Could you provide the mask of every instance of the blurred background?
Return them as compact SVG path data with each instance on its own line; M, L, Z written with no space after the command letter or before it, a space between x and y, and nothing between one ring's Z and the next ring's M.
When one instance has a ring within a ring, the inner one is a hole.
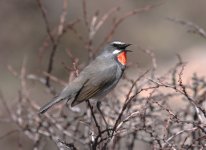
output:
M176 62L175 53L180 53L184 60L190 63L186 69L185 80L195 72L205 77L206 72L203 68L206 64L206 48L205 39L195 34L189 33L187 27L168 20L167 18L171 18L188 21L206 29L205 8L206 4L206 0L174 0L170 1L150 0L107 0L101 1L91 0L87 0L87 8L88 20L90 21L95 12L98 11L100 17L101 16L115 6L119 5L122 9L113 15L118 17L128 11L150 4L155 4L159 5L147 12L130 17L123 22L117 29L112 40L119 40L134 44L132 48L134 52L128 56L130 62L139 64L137 69L130 69L127 71L131 76L136 77L138 72L151 65L151 61L147 55L137 50L138 46L152 49L156 54L158 58L158 66L160 73ZM35 74L42 74L41 70L47 68L49 55L51 50L51 46L43 51L41 60L39 59L40 49L47 35L44 21L40 10L35 0L31 1L25 0L1 0L0 3L0 81L0 91L8 103L12 105L16 99L20 85L19 80L12 75L8 70L8 65L12 66L16 71L20 70L23 58L27 59L27 72ZM65 52L67 48L71 49L74 55L79 58L81 63L88 61L88 55L84 45L70 30L61 40L54 59L55 61L52 74L64 80L68 77L62 63L70 66L71 62ZM47 11L50 26L55 27L59 22L59 17L62 11L62 0L41 0ZM77 18L83 20L82 1L74 1L68 0L68 9L66 21L70 22ZM98 45L107 32L110 28L112 23L112 19L108 19L94 37L94 46ZM44 95L40 88L35 87L42 87L38 84L31 87L31 95L41 104L45 103L49 96ZM16 145L16 135L0 140L0 145L9 150L14 148L10 141L13 141ZM83 21L81 21L75 28L85 40L89 37ZM0 132L3 136L11 127L7 126L3 122L0 126ZM0 116L4 116L5 109L1 108ZM24 136L22 137L29 143ZM62 87L56 87L60 89ZM28 147L24 149L30 149Z

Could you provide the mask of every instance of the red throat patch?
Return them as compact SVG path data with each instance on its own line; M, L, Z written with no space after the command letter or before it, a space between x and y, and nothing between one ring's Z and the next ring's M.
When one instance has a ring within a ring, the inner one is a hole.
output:
M126 52L125 51L121 52L120 54L118 54L117 58L119 62L123 65L126 65L127 61L127 59Z

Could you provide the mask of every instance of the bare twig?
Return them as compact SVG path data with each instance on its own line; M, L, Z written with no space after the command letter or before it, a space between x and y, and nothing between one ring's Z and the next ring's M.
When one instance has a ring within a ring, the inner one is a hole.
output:
M103 40L97 48L96 50L98 50L106 43L111 40L111 39L119 25L128 18L132 16L136 15L140 13L146 12L150 10L155 7L157 6L155 5L148 5L142 8L139 8L128 12L123 15L119 18L115 20L115 21L112 25L111 29L110 30L107 34Z
M206 39L206 34L205 30L196 24L195 24L192 22L183 20L179 20L174 18L167 18L168 20L179 24L187 27L188 29L189 27L189 32L197 34Z

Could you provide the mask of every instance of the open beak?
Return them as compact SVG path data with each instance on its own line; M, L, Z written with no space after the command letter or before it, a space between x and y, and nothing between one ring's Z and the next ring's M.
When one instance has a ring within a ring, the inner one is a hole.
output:
M134 52L131 50L127 50L126 48L132 45L133 44L125 44L124 47L125 47L125 51L128 52Z

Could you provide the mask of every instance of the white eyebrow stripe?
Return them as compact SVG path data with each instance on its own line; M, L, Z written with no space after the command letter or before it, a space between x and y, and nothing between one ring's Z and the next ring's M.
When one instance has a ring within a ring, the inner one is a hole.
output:
M122 51L119 50L115 50L114 49L113 54L117 54Z
M119 41L115 41L111 43L116 44L122 45L126 43L124 43Z

